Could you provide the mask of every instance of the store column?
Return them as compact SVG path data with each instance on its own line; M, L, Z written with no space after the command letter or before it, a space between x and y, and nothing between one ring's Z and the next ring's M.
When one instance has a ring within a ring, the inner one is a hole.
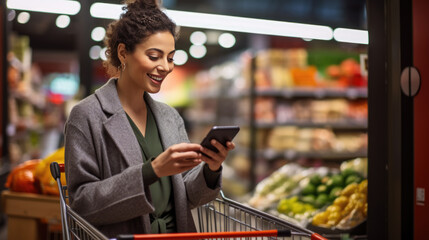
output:
M429 185L429 179L428 175L429 167L429 144L428 140L429 132L429 110L428 106L429 100L429 88L428 84L429 78L429 17L428 13L429 9L429 1L425 0L413 0L413 55L414 67L419 71L421 85L418 93L414 98L414 178L414 194L415 198L414 213L414 239L427 239L429 235L429 203L428 199Z
M80 30L79 30L77 42L78 44L80 72L79 76L80 78L80 84L84 91L83 93L84 95L83 97L90 95L92 92L93 68L93 64L89 56L89 52L91 45L91 31L94 26L93 20L90 14L90 8L94 1L92 0L81 0L81 10L79 13Z

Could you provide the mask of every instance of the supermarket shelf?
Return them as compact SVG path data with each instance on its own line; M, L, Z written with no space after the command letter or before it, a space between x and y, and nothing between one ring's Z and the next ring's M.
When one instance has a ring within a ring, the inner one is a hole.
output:
M366 118L365 120L353 120L349 119L351 120L347 120L332 122L321 122L301 121L297 121L295 120L282 123L270 123L258 122L256 123L256 127L260 129L268 128L272 128L280 126L294 126L304 128L330 128L334 129L355 130L366 130L368 126Z
M362 87L340 88L325 88L303 87L289 87L291 88L275 89L271 88L261 89L255 89L255 95L262 97L279 97L288 99L299 98L314 98L318 99L333 98L344 98L351 99L368 98L368 91L366 87ZM235 90L225 91L215 90L199 92L192 92L190 96L193 99L208 99L229 98L233 98L250 97L250 89L245 89L243 90Z
M263 150L258 150L257 153L258 156L268 160L272 159L281 158L291 159L306 158L316 158L334 160L339 159L339 160L355 158L360 157L367 157L367 150L362 150L350 152L346 151L342 152L328 151L315 151L305 152L294 150L277 151L272 149L265 149Z
M39 109L44 109L46 104L45 98L43 95L35 93L29 92L21 92L11 89L9 91L10 96L13 98L29 103L35 107Z
M190 93L190 98L192 99L201 100L205 99L208 100L212 99L216 100L220 98L230 98L234 99L243 97L248 96L250 96L249 91L249 89L242 90L230 89L227 91L216 90L202 91L195 91Z
M352 88L328 88L296 87L293 87L285 89L256 89L256 96L276 97L280 97L289 99L296 98L346 98L350 99L367 98L368 96L368 91L366 87Z

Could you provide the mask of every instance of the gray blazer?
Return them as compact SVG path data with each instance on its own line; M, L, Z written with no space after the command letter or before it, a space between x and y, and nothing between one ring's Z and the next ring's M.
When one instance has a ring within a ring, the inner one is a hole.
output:
M149 188L145 189L142 174L142 152L124 111L120 103L116 86L117 79L112 79L93 94L83 100L73 108L65 125L65 163L70 207L96 227L108 237L114 237L118 234L127 234L150 233L150 222L149 215L154 209L151 200ZM218 195L221 184L221 176L214 190L207 187L203 173L203 163L188 172L172 176L177 232L191 232L196 230L190 210L212 200ZM157 102L145 92L144 99L153 112L159 131L163 147L167 149L171 145L183 142L189 142L183 120L175 109L163 103Z

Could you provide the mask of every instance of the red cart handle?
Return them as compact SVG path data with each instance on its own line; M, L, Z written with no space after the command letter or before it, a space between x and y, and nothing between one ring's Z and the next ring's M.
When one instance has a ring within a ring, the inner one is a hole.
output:
M313 233L311 236L311 240L327 240L327 239L320 235L316 233Z
M195 233L182 233L160 234L149 234L127 235L119 235L117 240L128 240L151 239L184 239L182 240L189 239L203 239L210 238L208 239L223 238L231 238L254 237L275 237L279 236L284 237L291 237L291 230L264 230L262 231L252 231L230 232L217 232Z

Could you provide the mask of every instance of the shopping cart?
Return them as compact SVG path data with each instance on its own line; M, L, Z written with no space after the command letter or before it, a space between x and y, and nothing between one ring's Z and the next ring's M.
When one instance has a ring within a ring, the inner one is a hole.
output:
M116 240L161 239L265 239L284 239L301 240L305 239L316 240L326 240L322 236L309 230L287 222L281 219L261 211L252 208L227 198L221 192L220 196L216 199L209 203L199 207L193 211L194 218L198 232L193 233L153 234L119 235ZM60 179L61 172L64 172L64 164L60 164L53 162L50 166L51 173L53 177L57 182L60 194L61 219L62 223L63 239L110 240L100 232L93 226L71 209L66 202L67 198L66 186L62 186Z

